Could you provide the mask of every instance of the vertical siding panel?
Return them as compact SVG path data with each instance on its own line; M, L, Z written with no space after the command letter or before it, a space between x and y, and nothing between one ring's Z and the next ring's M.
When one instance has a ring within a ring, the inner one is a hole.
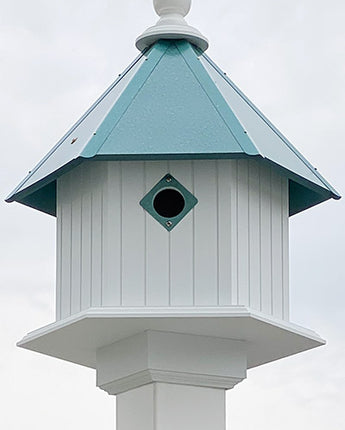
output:
M71 247L71 265L72 269L71 278L71 314L76 313L80 311L81 301L81 251L80 253L81 245L81 173L81 166L74 169L71 183L72 209L72 225L71 238L72 242Z
M102 179L104 168L102 163L93 161L91 174L92 194L92 224L91 239L92 255L91 297L91 305L97 307L101 306L102 302L102 234L103 228L102 223L103 219L102 214L103 199L102 188Z
M61 271L61 319L65 318L70 315L71 311L71 238L71 220L72 216L71 211L71 202L70 189L71 185L70 180L70 175L66 174L61 180L61 197L62 201L61 206L62 217L61 236L62 248Z
M218 170L218 233L218 239L219 257L218 261L219 279L219 305L231 305L232 301L231 292L232 292L231 283L232 264L231 257L231 180L228 160L217 160Z
M238 207L238 160L229 160L229 170L230 178L229 176L230 186L230 198L231 210L230 214L231 232L230 231L231 239L230 251L231 253L231 261L230 265L231 269L231 303L234 305L238 304L238 224Z
M83 186L82 203L82 219L81 242L81 284L82 288L81 293L81 310L88 309L91 305L91 286L92 264L91 237L92 213L91 185L91 180L90 163L84 163L82 166L82 182Z
M57 191L57 265L56 319L61 319L91 306L177 306L248 305L265 313L289 320L288 238L288 181L270 168L255 161L235 160L201 161L140 162L86 162L58 180ZM138 205L141 199L168 171L199 199L196 207L169 233Z
M198 205L195 208L195 305L216 305L218 301L218 284L217 261L218 257L217 230L217 192L216 165L216 161L198 161L194 163L194 179L195 195L199 201Z
M260 279L261 289L261 311L268 314L272 314L272 290L271 292L272 278L271 274L272 272L272 249L271 245L272 241L271 234L271 185L270 168L260 164L260 235L261 257L261 275Z
M178 225L170 234L170 302L171 306L189 306L193 305L193 244L194 240L193 238L194 208ZM192 172L192 161L169 161L170 173L186 188L194 195Z
M170 233L149 214L142 209L145 217L146 241L146 249L145 253L146 257L146 306L169 306L169 284L170 280L169 271L169 263ZM153 162L144 162L144 194L150 191L162 177L168 173L168 163L163 161L161 162Z
M143 162L121 162L122 168L122 267L122 304L125 306L143 306L145 303L145 288L144 284L145 274L145 215L143 210L139 203L144 195L143 179L144 175Z
M272 190L272 203L271 207L272 217L272 296L273 314L275 317L282 318L283 314L283 305L282 284L283 286L282 274L283 270L282 265L283 258L282 251L282 217L281 210L282 212L281 199L281 176L276 173L275 171L271 170Z
M238 163L238 296L238 303L241 305L249 305L249 224L249 185L248 180L249 175L248 160L239 160Z
M101 307L108 306L108 302L107 298L109 289L109 279L111 268L110 269L109 259L111 251L109 247L108 227L109 223L109 186L110 188L108 169L109 171L109 163L110 162L106 161L101 162L102 174L102 182L100 183L102 200L101 203L101 223L102 227L101 232L101 254L102 258L101 267Z
M61 209L62 205L61 200L62 202L62 192L61 179L57 179L57 219L56 242L57 246L56 261L56 320L61 320L61 268L62 262L61 258L62 254L62 243L61 236L62 232L61 228L62 216L62 211Z
M259 165L256 160L251 160L249 163L249 260L250 266L249 281L250 291L249 304L253 309L260 310L261 305L260 276L260 182Z
M285 320L289 320L289 204L288 185L288 181L285 177L282 180L282 226L283 230L282 235L282 241L283 263L283 317Z
M120 306L121 302L121 277L120 273L121 269L120 265L121 257L121 215L120 211L121 189L120 166L119 162L109 161L104 166L106 178L103 187L103 272L102 277L103 281L102 302L103 306Z

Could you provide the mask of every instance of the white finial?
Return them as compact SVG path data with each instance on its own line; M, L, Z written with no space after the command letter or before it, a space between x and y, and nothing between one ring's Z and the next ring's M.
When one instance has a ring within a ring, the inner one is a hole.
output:
M160 39L183 39L187 40L204 51L208 48L208 40L196 29L188 25L184 18L189 12L191 5L191 0L153 0L155 11L160 17L160 19L155 26L149 28L141 35L136 39L136 47L142 51Z
M187 15L190 10L191 4L191 0L153 0L154 6L156 12L159 16L171 14L178 14L183 16L183 17Z

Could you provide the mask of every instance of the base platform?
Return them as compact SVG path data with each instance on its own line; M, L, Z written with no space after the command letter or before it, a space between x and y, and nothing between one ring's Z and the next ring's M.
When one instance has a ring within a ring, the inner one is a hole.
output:
M92 308L29 333L19 342L18 346L92 368L96 368L96 350L120 340L147 330L151 330L208 336L229 339L246 341L247 347L247 368L252 368L285 357L323 345L325 342L317 333L285 321L279 320L242 306L227 307L155 308Z

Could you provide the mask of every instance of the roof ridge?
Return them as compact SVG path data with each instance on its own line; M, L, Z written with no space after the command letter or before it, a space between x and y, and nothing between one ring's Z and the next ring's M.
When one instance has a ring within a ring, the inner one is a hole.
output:
M191 71L196 78L212 104L236 141L243 151L248 155L260 155L260 154L255 145L249 137L246 131L241 123L238 119L232 112L221 93L212 80L205 69L199 61L195 63L193 56L189 54L194 51L192 47L188 42L182 41L174 41L177 48ZM233 125L239 124L242 129L243 133L239 134L240 130L235 129L235 130L230 127L227 121L224 117L225 115L229 116L234 123ZM217 105L215 98L217 95L218 101L222 101L222 106ZM191 62L193 62L193 67L191 66ZM206 84L205 80L208 80L207 85Z

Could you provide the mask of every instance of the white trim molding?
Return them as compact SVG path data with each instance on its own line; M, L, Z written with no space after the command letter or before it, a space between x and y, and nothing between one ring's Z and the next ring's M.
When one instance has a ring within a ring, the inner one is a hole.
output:
M115 395L153 382L157 382L225 389L230 389L246 378L247 363L245 342L214 337L182 334L149 330L114 343L97 351L96 369L97 373L97 386L110 394Z

